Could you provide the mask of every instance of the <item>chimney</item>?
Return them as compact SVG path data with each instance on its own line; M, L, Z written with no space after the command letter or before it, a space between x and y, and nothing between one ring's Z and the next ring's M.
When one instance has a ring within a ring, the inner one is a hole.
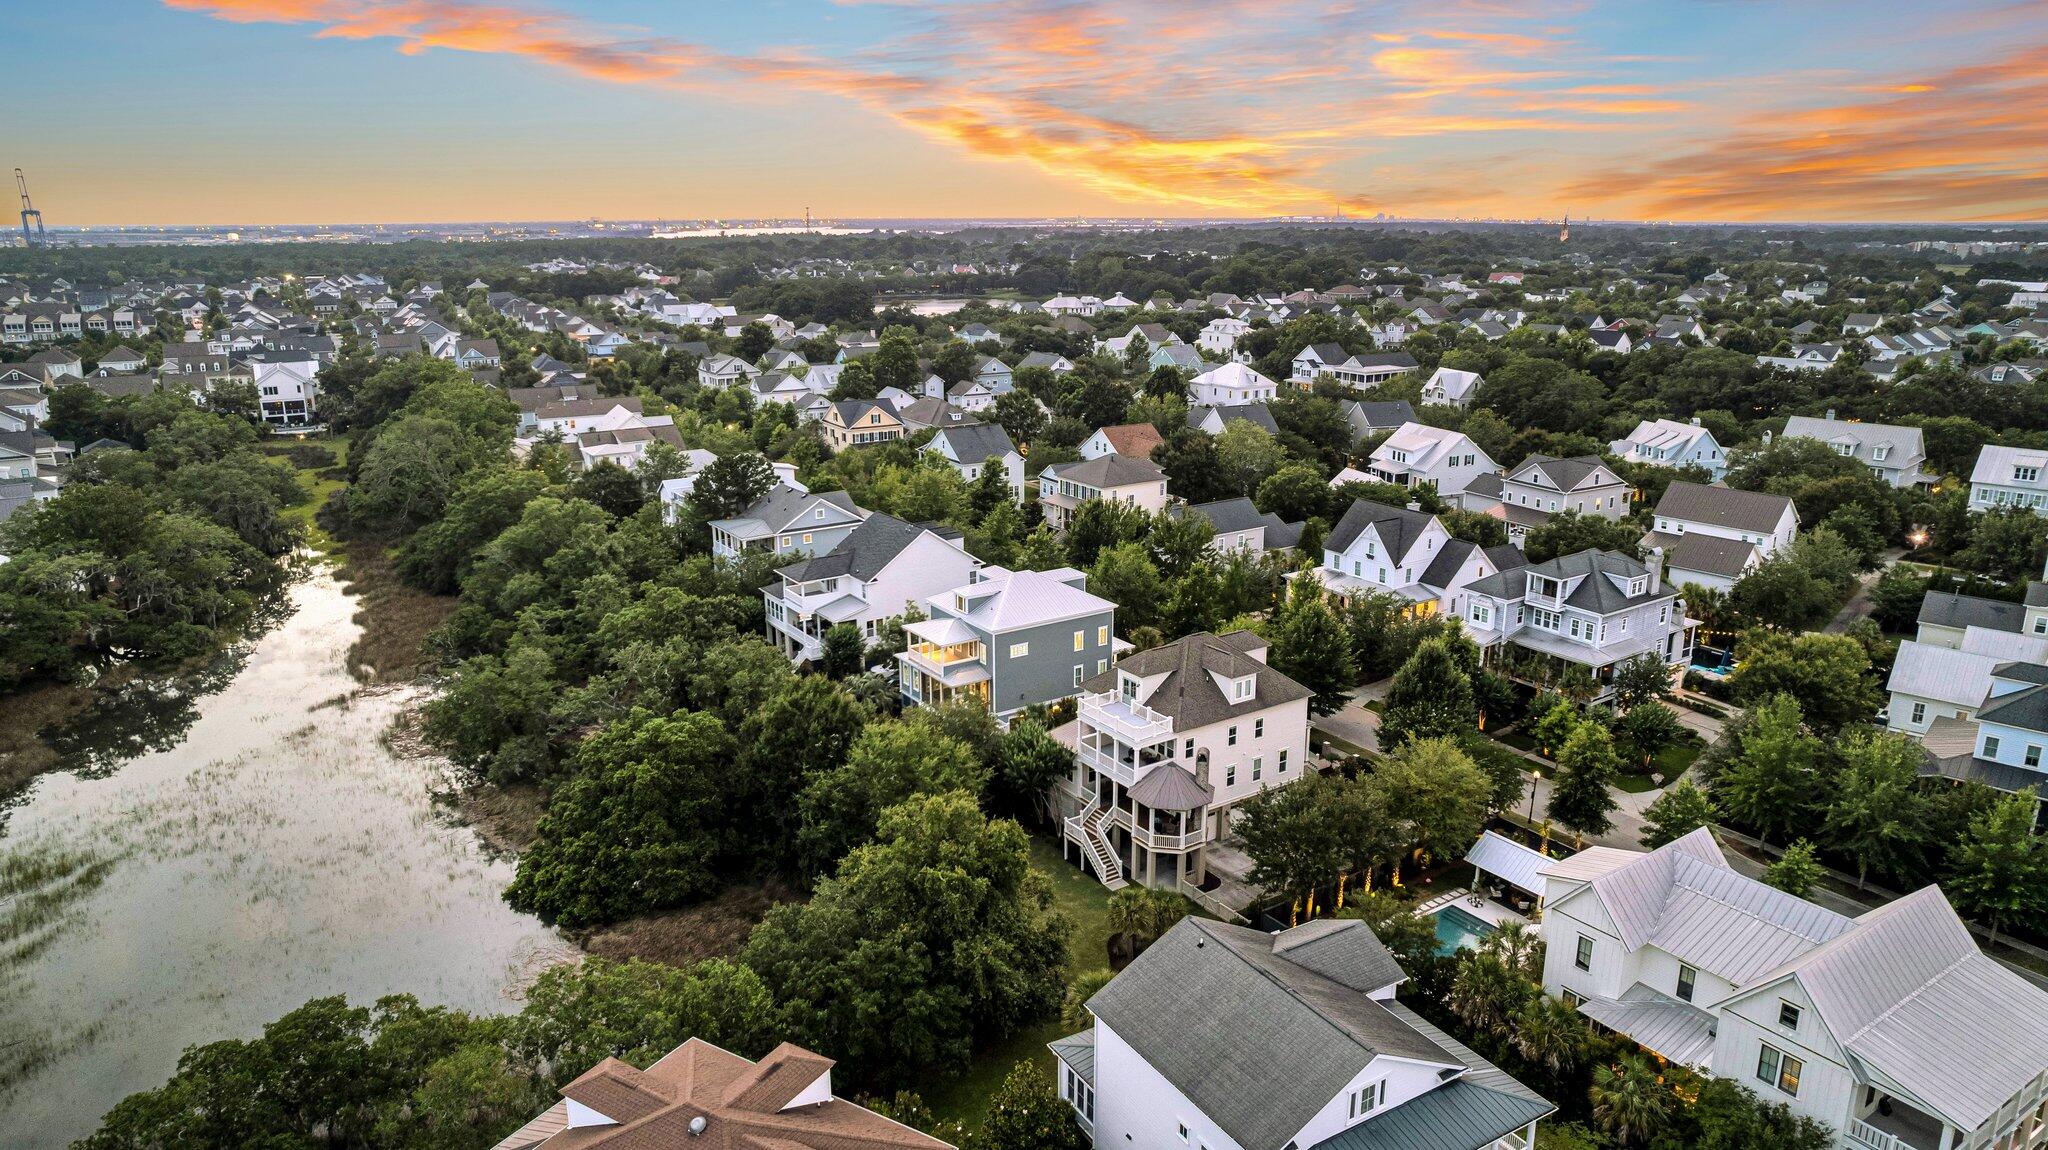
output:
M1647 557L1646 564L1649 574L1649 594L1654 595L1661 593L1663 582L1664 554L1662 547L1653 547Z
M1421 510L1421 504L1416 501L1412 501L1406 504L1406 509L1411 511L1418 512Z
M1827 410L1825 418L1831 421L1835 419L1836 410L1832 408Z
M1695 416L1690 419L1690 425L1694 427L1698 427L1702 424L1699 416Z

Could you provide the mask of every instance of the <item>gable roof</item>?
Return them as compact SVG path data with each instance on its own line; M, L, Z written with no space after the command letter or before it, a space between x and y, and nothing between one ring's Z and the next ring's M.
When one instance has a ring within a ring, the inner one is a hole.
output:
M1125 655L1114 668L1083 683L1086 689L1097 692L1115 690L1121 671L1141 678L1164 677L1145 700L1145 706L1174 720L1176 730L1190 730L1242 714L1248 714L1310 697L1312 691L1247 652L1266 647L1265 640L1246 630L1220 636L1199 632L1145 651ZM1252 699L1231 701L1217 686L1211 674L1232 678L1255 675L1255 694Z
M1690 522L1706 523L1730 529L1768 535L1775 531L1785 513L1794 506L1788 497L1761 492L1704 485L1681 480L1672 482L1656 508L1655 515Z
M1166 442L1152 423L1136 423L1104 427L1098 429L1116 454L1132 458L1149 460L1152 450Z
M976 464L990 458L1002 458L1014 453L1016 449L1005 429L999 424L968 423L941 427L933 441L943 438L958 462L965 464Z
M1383 1004L1286 956L1288 931L1278 936L1216 922L1185 918L1086 1003L1087 1008L1241 1147L1271 1149L1289 1141L1366 1066L1383 1054L1463 1072L1465 1063ZM1203 1003L1205 1018L1190 1026L1188 1003Z
M1078 462L1052 465L1043 470L1057 478L1101 490L1113 489L1140 483L1164 481L1166 476L1162 469L1148 459L1141 457L1131 457L1116 453Z
M1851 457L1867 465L1879 463L1895 466L1924 457L1923 431L1919 428L1792 415L1788 420L1783 435L1788 438L1798 437L1851 446ZM1882 461L1875 460L1874 452L1880 445L1893 448Z
M1341 553L1349 548L1368 526L1372 526L1388 553L1389 560L1398 563L1404 560L1409 550L1435 517L1422 512L1360 499L1355 500L1326 539L1325 546L1328 550Z
M1541 473L1548 482L1559 490L1566 492L1573 491L1595 475L1603 466L1601 460L1594 456L1562 458L1533 453L1516 470L1515 475L1519 475L1526 469L1533 469Z
M882 512L873 512L829 552L779 569L778 573L789 583L838 576L849 576L864 583L876 577L905 550L928 532L950 541L960 539L959 531L928 524L912 524Z

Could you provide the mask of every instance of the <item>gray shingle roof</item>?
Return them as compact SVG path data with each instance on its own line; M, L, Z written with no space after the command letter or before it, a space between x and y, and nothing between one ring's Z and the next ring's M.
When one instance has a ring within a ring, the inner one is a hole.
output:
M977 424L946 425L937 433L950 445L957 460L964 464L977 464L989 458L1001 458L1015 452L1015 447L1005 429L999 424Z
M1667 563L1672 570L1694 571L1734 579L1743 573L1750 558L1757 550L1755 545L1697 532L1678 537L1666 553Z
M1308 1150L1474 1150L1492 1145L1499 1139L1555 1112L1556 1107L1399 1003L1389 1003L1388 1010L1454 1054L1470 1068L1460 1077L1366 1122L1359 1123L1313 1146Z
M1173 719L1176 730L1192 730L1237 715L1248 714L1309 697L1312 691L1246 652L1265 646L1265 640L1246 630L1220 636L1199 632L1163 645L1124 656L1113 669L1089 680L1083 685L1091 692L1115 690L1121 671L1143 678L1166 676L1144 701L1149 708ZM1254 698L1232 702L1217 686L1210 672L1227 677L1256 674Z
M1731 529L1769 535L1774 531L1791 502L1787 497L1760 492L1709 486L1683 481L1672 482L1656 508L1656 515L1689 522L1707 523Z
M1548 480L1561 491L1572 491L1594 474L1603 464L1597 457L1587 456L1567 458L1551 457L1539 454L1530 456L1524 463L1524 467L1532 466L1543 473Z
M2035 731L2048 732L2048 688L2035 686L2003 696L1989 702L1978 715L1979 723L1993 723Z
M1117 454L1113 454L1070 464L1055 465L1046 469L1057 478L1099 489L1111 489L1139 483L1163 481L1166 477L1164 471L1149 460L1133 458Z
M1385 1054L1451 1068L1463 1063L1383 1004L1275 953L1275 937L1256 930L1190 918L1183 920L1086 1003L1098 1020L1126 1042L1240 1146L1268 1150L1281 1147L1378 1055ZM1202 1003L1203 1017L1190 1020L1189 1004Z
M1424 513L1362 499L1354 501L1327 538L1325 545L1327 549L1340 552L1348 548L1369 525L1374 526L1392 562L1401 562L1433 517Z
M1973 596L1930 590L1924 596L1917 618L1917 623L1957 629L1975 626L2004 632L2019 633L2022 629L2025 611L2024 605Z
M947 538L959 538L959 533L950 529L921 524L912 524L885 513L874 512L828 553L779 569L785 580L801 581L846 575L864 582L872 579L928 530Z

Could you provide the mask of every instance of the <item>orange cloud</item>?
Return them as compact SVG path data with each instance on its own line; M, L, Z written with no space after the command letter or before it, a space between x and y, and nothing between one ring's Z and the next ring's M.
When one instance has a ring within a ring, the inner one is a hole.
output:
M1890 97L1751 118L1715 142L1647 163L1609 167L1571 185L1565 192L1580 202L1624 203L1653 218L1800 220L1934 218L2017 219L2048 215L2048 44L2015 49L2006 55L1891 87Z

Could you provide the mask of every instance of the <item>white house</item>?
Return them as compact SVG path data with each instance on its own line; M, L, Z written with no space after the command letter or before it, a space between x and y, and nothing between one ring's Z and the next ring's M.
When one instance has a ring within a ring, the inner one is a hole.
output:
M1238 341L1251 330L1251 325L1243 319L1226 315L1210 321L1197 336L1197 346L1203 351L1220 358L1232 358Z
M1798 526L1797 512L1789 497L1674 480L1657 506L1651 531L1644 536L1645 545L1663 548L1669 564L1670 577L1675 586L1690 583L1723 591L1764 560L1790 548Z
M1432 484L1440 497L1449 499L1464 491L1478 475L1498 471L1498 465L1465 434L1415 422L1402 425L1370 455L1368 471L1381 481L1408 487Z
M304 358L276 359L258 358L252 364L261 418L267 423L280 425L310 423L316 418L319 387L317 381L318 363L309 355Z
M1719 481L1725 474L1727 467L1726 453L1710 431L1695 417L1688 424L1669 419L1642 420L1627 437L1610 442L1610 451L1630 462L1665 467L1697 466L1709 472L1711 481Z
M1971 721L1996 693L1996 679L2002 672L2015 679L2014 665L2037 667L2048 665L2048 638L1997 627L1971 624L1964 627L1962 637L1952 646L1924 625L1918 638L1900 643L1886 687L1890 699L1885 712L1888 729L1924 736L1936 721L1944 719Z
M1676 589L1663 581L1662 555L1654 550L1645 564L1617 552L1587 550L1541 563L1505 570L1467 585L1464 614L1465 630L1481 648L1484 660L1503 674L1542 687L1555 686L1576 669L1592 682L1595 702L1610 695L1613 670L1622 663L1641 657L1656 658L1675 673L1689 662L1695 620L1687 618Z
M1544 868L1545 990L1664 1058L1747 1086L1763 1098L1832 1127L1846 1150L1957 1150L2040 1145L2043 1097L2048 1095L2048 994L1981 953L1938 887L1930 886L1853 919L1773 888L1732 870L1707 828L1646 853L1599 847Z
M851 496L841 490L815 494L780 483L738 516L711 522L713 556L729 559L750 552L808 555L831 551L870 514L852 502Z
M1419 616L1443 613L1462 618L1466 609L1466 587L1524 563L1519 551L1511 546L1486 549L1452 537L1436 518L1418 511L1357 499L1325 538L1321 563L1296 577L1313 579L1342 604L1367 594L1392 594L1407 600Z
M1363 922L1321 918L1274 934L1191 917L1181 921L1087 1001L1091 1027L1048 1045L1058 1060L1059 1087L1097 1150L1527 1150L1553 1105L1395 1000L1405 974Z
M1854 459L1868 467L1876 478L1896 488L1912 487L1932 481L1932 477L1924 473L1925 453L1923 435L1921 428L1837 420L1831 408L1825 418L1794 416L1788 419L1783 435L1822 441L1839 455Z
M1191 381L1188 388L1189 406L1222 406L1269 402L1278 396L1278 384L1247 365L1239 363L1231 363L1202 372Z
M763 588L768 638L795 662L814 661L822 655L825 631L839 624L854 625L869 644L875 640L879 625L949 588L970 582L982 564L961 548L959 531L934 525L911 524L877 511L851 530L829 551L778 569L779 580Z
M2010 506L2031 508L2037 514L2048 514L2048 477L2044 477L2044 471L2048 471L2048 451L2032 448L2018 448L1987 444L1981 448L1971 476L1970 510L1981 511Z
M1461 408L1469 407L1475 396L1478 388L1484 381L1480 374L1451 368L1438 367L1424 384L1421 397L1423 403L1454 406Z
M1004 428L996 424L971 423L942 426L921 450L946 460L970 485L977 481L986 469L992 467L1004 474L1015 499L1021 501L1024 493L1023 460Z
M1534 453L1509 472L1478 477L1459 497L1459 504L1466 510L1480 511L1506 521L1510 541L1520 546L1530 530L1546 523L1554 516L1565 512L1617 521L1628 514L1632 488L1595 456L1560 458Z
M1166 473L1151 460L1114 454L1072 463L1049 465L1040 472L1040 502L1046 523L1055 531L1063 531L1084 502L1101 499L1116 501L1154 514L1164 509L1168 501Z
M1227 835L1234 806L1258 792L1302 778L1308 749L1308 689L1266 665L1267 642L1249 630L1220 636L1200 633L1121 658L1113 668L1084 682L1077 715L1074 770L1053 789L1068 852L1114 890L1129 881L1166 889L1199 884L1206 874L1205 847Z
M1309 388L1318 377L1326 376L1355 389L1371 388L1415 370L1420 364L1406 352L1380 352L1352 355L1335 344L1311 344L1301 350L1291 362L1290 383L1299 388Z

